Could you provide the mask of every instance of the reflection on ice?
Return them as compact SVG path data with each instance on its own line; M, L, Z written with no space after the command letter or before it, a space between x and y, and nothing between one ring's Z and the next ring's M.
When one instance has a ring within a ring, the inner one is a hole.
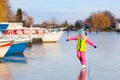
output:
M12 74L11 73L5 63L0 62L0 80L13 80Z
M25 53L25 55L29 58L35 58L45 56L54 56L59 55L60 51L61 53L61 48L59 44L60 43L46 43L42 44L38 43L39 44L34 43L33 45L32 43L32 47L27 48L24 53Z
M81 71L78 77L78 80L86 80L87 75L87 71L88 70L85 69L81 70Z
M21 63L27 63L26 57L25 57L23 53L14 53L10 54L4 55L6 56L2 59L0 60L3 62L8 62Z

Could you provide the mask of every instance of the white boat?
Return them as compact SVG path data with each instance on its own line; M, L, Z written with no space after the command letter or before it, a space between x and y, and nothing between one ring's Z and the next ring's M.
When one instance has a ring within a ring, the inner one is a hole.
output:
M11 46L13 42L13 40L4 39L0 39L0 58L3 58L4 57Z
M64 28L48 29L49 28L31 28L27 29L29 28L23 28L25 29L21 29L21 32L20 32L20 28L18 32L21 33L23 33L25 34L21 35L21 37L25 37L28 38L29 37L33 39L35 38L39 38L43 41L41 42L57 42L63 34L65 32L63 30ZM30 31L27 31L28 30Z
M3 39L10 39L14 40L14 41L10 48L7 52L6 54L17 53L23 53L25 49L27 46L27 45L31 40L31 38L26 38L20 37L18 34L17 36L15 31L17 31L16 27L17 25L19 27L20 26L21 28L20 24L21 25L20 23L19 26L18 25L13 23L1 23L0 26L0 30L2 38ZM15 29L14 30L14 28L15 28ZM21 35L22 35L22 34L21 33Z
M44 33L42 37L41 38L43 42L57 42L60 38L64 32L63 31L64 28L59 28L55 29L49 29L48 32Z
M19 24L15 23L4 23L0 24L0 26L5 27L3 28L7 30L3 30L2 32L5 36L9 37L7 36L13 36L15 39L15 37L28 38L33 38L31 39L35 38L39 38L43 41L41 42L57 42L60 38L64 32L63 33L63 29L66 29L64 28L58 28L54 29L42 28L24 28L21 24L17 23Z

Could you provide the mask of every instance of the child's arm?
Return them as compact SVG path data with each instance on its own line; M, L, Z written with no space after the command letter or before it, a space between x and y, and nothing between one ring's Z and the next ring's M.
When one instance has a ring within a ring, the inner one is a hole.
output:
M73 40L77 40L78 38L78 36L74 36L69 38L68 37L67 41Z
M97 48L95 44L88 38L86 41L86 42L95 48Z

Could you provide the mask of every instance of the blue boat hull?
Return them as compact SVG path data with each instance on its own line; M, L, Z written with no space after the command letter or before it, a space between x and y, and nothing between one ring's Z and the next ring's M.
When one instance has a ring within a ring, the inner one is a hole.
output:
M16 53L23 53L25 49L27 46L28 42L25 42L21 43L17 43L12 45L8 51L7 54Z

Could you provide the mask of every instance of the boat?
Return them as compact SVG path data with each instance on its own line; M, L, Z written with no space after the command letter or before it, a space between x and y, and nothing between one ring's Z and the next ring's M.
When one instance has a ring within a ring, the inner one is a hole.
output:
M13 40L4 39L0 39L0 58L3 58L4 57L11 46L13 42Z
M65 28L58 28L54 29L48 29L48 31L44 33L42 37L41 38L43 42L57 42L63 34L64 33L63 30Z
M66 28L57 28L53 29L45 28L32 28L34 27L30 28L28 28L22 27L24 26L20 23L0 23L0 27L1 26L4 27L2 28L7 30L4 30L0 31L6 36L11 36L11 33L13 37L18 37L18 36L22 38L26 38L39 39L43 42L58 42L58 41L64 32L63 30ZM1 30L1 27L0 28Z
M2 39L10 39L15 41L13 43L7 52L6 54L17 53L23 53L25 49L27 46L27 45L31 40L31 38L25 38L21 37L18 35L14 35L13 31L16 30L16 25L18 26L18 24L10 23L2 23L0 24L0 28L1 32L0 30L2 37ZM11 29L14 28L15 28L15 29ZM21 24L20 23L20 25L21 25Z

